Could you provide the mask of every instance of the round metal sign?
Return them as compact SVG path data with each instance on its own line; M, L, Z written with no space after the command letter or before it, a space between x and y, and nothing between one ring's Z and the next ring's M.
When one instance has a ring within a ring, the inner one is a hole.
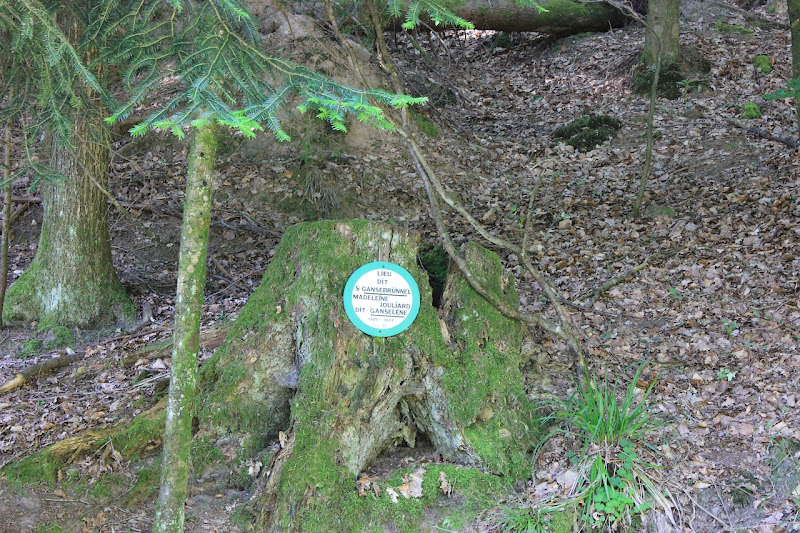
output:
M420 305L420 294L417 284L409 272L399 265L383 261L366 264L355 271L348 280L343 295L344 306L349 319L358 329L369 335L379 337L387 337L395 335L407 329L414 321L418 313Z

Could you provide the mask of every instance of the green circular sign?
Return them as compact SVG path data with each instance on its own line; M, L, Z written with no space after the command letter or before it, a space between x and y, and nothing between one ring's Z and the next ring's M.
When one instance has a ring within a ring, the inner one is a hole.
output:
M408 271L394 263L379 261L364 265L355 271L348 280L344 290L343 301L348 318L361 331L374 337L387 337L395 335L407 329L414 321L418 313L420 305L420 293L416 282Z

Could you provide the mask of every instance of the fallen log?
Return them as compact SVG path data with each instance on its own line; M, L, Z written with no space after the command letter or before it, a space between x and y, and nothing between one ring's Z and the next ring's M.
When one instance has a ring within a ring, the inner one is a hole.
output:
M451 8L456 15L472 23L476 29L510 32L535 32L551 34L557 38L580 33L607 31L612 28L621 27L632 19L613 6L602 2L576 2L569 0L544 0L536 3L547 11L531 6L523 6L508 0L467 0ZM392 20L387 29L399 30L404 20Z

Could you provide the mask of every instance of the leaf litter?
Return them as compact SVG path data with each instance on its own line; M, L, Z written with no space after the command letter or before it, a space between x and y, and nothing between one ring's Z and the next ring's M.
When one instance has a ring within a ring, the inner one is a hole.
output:
M764 101L760 95L776 90L791 76L788 31L782 27L753 28L752 38L715 32L716 13L682 23L682 46L701 52L712 66L707 75L686 86L682 98L657 102L654 161L641 220L631 219L630 209L643 162L645 98L632 92L629 72L641 49L644 31L637 27L555 41L536 34L513 35L506 47L493 47L494 31L416 36L425 49L441 51L435 60L451 96L423 110L440 132L424 141L426 153L449 189L495 234L520 242L525 221L532 221L532 257L556 284L564 299L573 300L666 249L675 254L656 260L591 304L596 313L572 313L599 376L633 376L636 363L650 361L640 379L657 382L652 394L653 408L668 424L654 440L661 477L687 511L681 524L696 531L718 531L722 526L760 531L789 531L798 520L797 479L775 465L776 447L800 440L800 199L800 165L795 151L781 143L753 136L724 120L739 117L743 102L756 101L764 115L751 123L776 136L798 135L791 101ZM144 350L158 341L169 343L176 269L185 154L183 147L167 139L113 160L111 193L128 207L140 226L112 212L115 267L138 303L150 302L154 321L137 337L116 334L117 340L81 331L71 349L85 357L80 363L0 398L0 464L6 464L67 436L132 418L153 404L169 372L169 350ZM316 173L310 186L294 146L264 158L245 154L234 137L234 150L220 156L210 259L204 332L232 321L268 266L283 227L324 215L386 220L420 231L426 241L435 239L421 186L399 142L382 140L381 151L342 142L311 162ZM585 153L550 142L550 132L576 118L597 112L624 120L618 137ZM552 492L568 493L575 484L565 445L545 448L521 503L529 506ZM540 337L529 361L532 398L543 388L573 390L563 344ZM22 367L67 352L46 350L25 358L19 354L23 342L40 334L33 328L5 329L0 381L8 380ZM11 255L13 280L33 257L42 211L33 207L17 221ZM147 528L149 511L106 504L91 508L86 531L108 531L122 522L135 530ZM197 505L197 519L205 531L222 530L244 495L230 492L214 506ZM549 307L514 255L503 256L504 265L515 274L524 310L549 313ZM368 477L357 479L357 492L400 502L418 493L414 474L394 487ZM75 466L94 479L108 469L135 478L111 451L79 460ZM391 45L407 78L423 70L416 49L403 35ZM447 220L456 242L481 239L451 212ZM774 71L765 75L752 66L752 58L762 53L771 57ZM71 516L61 506L47 501L40 517ZM540 177L544 181L531 213L525 212L528 197ZM8 493L0 493L3 516L20 516L8 503ZM335 187L338 200L323 208L327 187ZM746 24L736 10L725 10L725 21ZM446 478L439 480L443 495L453 490ZM492 527L489 512L475 528ZM211 341L200 356L206 359L215 347ZM756 13L769 19L763 6Z

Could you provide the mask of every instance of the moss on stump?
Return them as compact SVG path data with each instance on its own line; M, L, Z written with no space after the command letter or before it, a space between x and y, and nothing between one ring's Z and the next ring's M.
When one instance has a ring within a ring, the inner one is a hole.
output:
M539 433L533 407L524 395L520 370L521 325L500 315L455 272L450 272L439 313L431 304L431 292L425 272L417 265L418 238L406 231L382 224L356 220L307 223L288 228L259 288L246 305L222 346L202 371L200 396L206 400L199 412L202 437L226 452L228 459L243 461L259 454L270 464L267 477L259 477L253 513L263 531L364 531L399 523L413 531L432 503L446 497L438 487L441 467L430 464L423 475L423 497L393 504L387 490L377 498L359 496L354 486L356 477L390 446L401 443L413 448L421 439L432 444L443 458L462 467L449 467L459 497L507 489L514 481L529 474L530 452ZM368 336L352 326L343 308L342 293L349 275L362 265L377 260L390 261L408 269L421 289L421 309L411 328L393 337L381 338ZM517 306L513 281L505 277L496 254L471 244L463 252L473 271L494 294ZM281 432L282 449L270 458L263 448Z

